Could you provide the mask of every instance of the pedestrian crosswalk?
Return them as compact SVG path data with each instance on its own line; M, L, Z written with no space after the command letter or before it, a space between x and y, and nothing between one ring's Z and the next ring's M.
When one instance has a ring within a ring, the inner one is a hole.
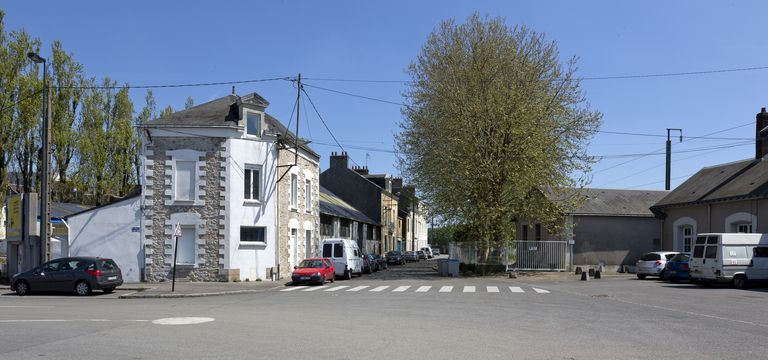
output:
M550 290L534 287L526 288L515 286L482 286L480 287L471 285L459 286L455 286L445 285L441 286L421 285L416 286L412 285L382 285L378 286L364 285L353 286L345 285L336 285L334 286L290 286L280 290L282 292L368 292L381 293L385 292L400 293L428 293L432 292L443 293L480 293L499 294L504 293L521 294L526 293L545 294L549 294Z

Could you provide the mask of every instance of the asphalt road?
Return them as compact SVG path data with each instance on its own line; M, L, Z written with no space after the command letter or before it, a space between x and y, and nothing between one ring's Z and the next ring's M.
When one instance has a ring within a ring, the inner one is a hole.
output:
M642 281L626 276L610 276L584 283L575 276L535 276L510 279L500 277L445 279L434 275L432 262L422 262L320 287L287 287L256 294L180 299L117 299L115 294L84 298L58 295L18 297L14 295L0 295L0 359L54 358L59 359L105 358L122 359L387 359L649 359L653 358L754 359L768 357L768 292L764 289L736 290L725 287L701 288L686 284L669 284L653 280Z

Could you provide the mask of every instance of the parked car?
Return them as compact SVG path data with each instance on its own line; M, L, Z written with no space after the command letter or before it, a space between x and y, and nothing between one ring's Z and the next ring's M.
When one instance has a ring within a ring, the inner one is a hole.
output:
M81 296L90 295L94 289L101 290L106 293L110 293L123 283L122 273L119 267L112 259L93 257L68 257L52 260L31 270L14 275L11 280L11 288L20 296L29 294L33 291L51 291L72 292Z
M404 260L407 262L418 262L420 259L418 254L414 251L408 251L410 252L406 252L404 256Z
M373 261L369 258L367 254L362 255L362 273L365 274L370 274L374 271L373 268L375 261Z
M656 276L663 278L666 262L673 258L679 252L650 252L643 255L640 260L637 261L636 266L636 275L640 280L644 279L648 276Z
M405 259L405 255L400 251L389 251L386 255L386 260L388 264L394 264L405 265L406 261Z
M427 253L425 251L421 250L420 250L416 252L419 259L419 260L424 259L424 260L428 259Z
M388 268L388 262L386 258L378 254L373 254L374 259L375 259L379 266L379 270L383 270Z
M426 259L427 258L431 259L433 256L432 251L430 247L424 247L420 249L426 255Z
M681 280L690 280L690 276L689 265L690 255L685 253L679 253L672 258L666 263L664 271L664 279L673 282L677 282Z
M292 275L292 285L298 285L304 283L323 285L326 281L335 282L335 270L332 261L326 258L309 258L301 261L298 266L295 266Z
M363 260L361 257L361 253L356 241L348 239L324 239L322 247L322 253L321 257L330 259L334 266L336 276L340 276L348 280L352 277L353 274L361 276L363 272L362 268Z
M365 254L365 255L368 259L371 265L371 268L372 272L377 272L381 270L381 267L379 263L376 259L374 254Z
M441 255L440 250L436 248L435 248L433 249L432 250L432 255L436 257Z

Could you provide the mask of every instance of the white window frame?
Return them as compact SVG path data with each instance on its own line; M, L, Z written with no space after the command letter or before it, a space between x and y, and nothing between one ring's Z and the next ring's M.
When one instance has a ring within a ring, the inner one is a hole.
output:
M695 234L693 232L693 225L684 225L681 227L682 235L682 251L688 253L692 251Z
M242 228L263 228L264 230L264 241L246 241L242 240L242 235L239 241L243 244L262 245L266 245L268 237L267 231L267 227L263 226L255 225L240 225L240 229L238 230L242 231Z
M244 130L244 134L248 137L260 138L263 132L264 124L264 118L265 116L263 112L247 109L243 109ZM257 134L253 134L249 133L248 128L248 114L254 115L258 115L260 120L258 125Z
M753 228L751 223L737 223L733 225L735 225L736 231L738 233L751 233L753 232Z
M308 214L312 212L312 181L308 179L306 180L305 181L305 210Z
M290 206L291 210L297 210L298 206L298 175L296 174L291 174L289 187L290 185Z
M243 193L245 189L246 185L250 186L252 196L253 187L253 183L254 179L258 179L258 187L257 185L258 196L256 197L246 198L244 192L243 194L244 200L245 202L254 203L258 203L262 201L263 191L262 166L260 165L245 164L243 173ZM246 184L246 178L245 174L246 170L251 172L250 179L251 180L250 184ZM252 176L256 172L257 177Z

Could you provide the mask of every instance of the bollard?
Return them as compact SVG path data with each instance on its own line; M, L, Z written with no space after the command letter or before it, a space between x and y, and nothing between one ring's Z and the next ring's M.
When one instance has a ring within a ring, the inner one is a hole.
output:
M595 273L595 270L591 268L588 271L590 277L594 277Z
M595 271L594 278L595 279L601 279L601 271L597 270L599 271Z
M587 281L589 280L589 276L588 275L586 272L582 272L581 275L581 281Z
M581 267L576 267L575 272L576 275L582 274L583 272Z

